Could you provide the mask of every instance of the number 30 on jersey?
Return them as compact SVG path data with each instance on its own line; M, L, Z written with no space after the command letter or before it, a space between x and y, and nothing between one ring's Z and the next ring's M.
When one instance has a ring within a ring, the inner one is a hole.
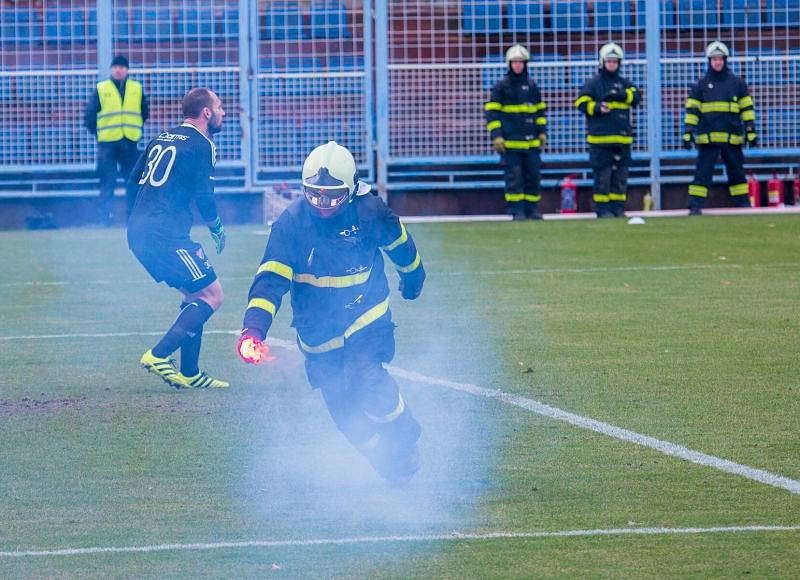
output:
M145 170L141 178L138 183L142 185L149 182L152 187L161 187L168 179L176 157L176 150L175 146L162 147L160 144L157 144L149 151ZM166 163L166 167L162 170L162 162ZM156 176L161 172L161 177L157 179ZM165 160L169 153L169 160Z

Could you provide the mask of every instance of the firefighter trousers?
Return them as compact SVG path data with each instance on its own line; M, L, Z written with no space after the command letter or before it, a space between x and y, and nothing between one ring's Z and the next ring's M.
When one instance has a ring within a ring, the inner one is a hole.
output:
M593 199L598 217L623 216L625 203L627 199L627 192L629 168L631 163L631 148L627 145L589 145L590 162L594 178L594 184Z
M378 321L348 338L344 347L320 354L306 354L305 366L308 379L313 388L320 390L335 425L360 452L365 455L377 472L387 480L412 476L418 469L417 441L421 433L421 428L401 394L396 382L383 365L393 359L395 350L394 326L389 319L386 323Z
M516 218L532 217L539 214L538 205L541 198L540 189L541 156L537 148L529 149L509 149L502 155L502 164L504 168L505 198L507 205L507 212Z
M140 155L136 142L123 138L118 141L112 142L98 142L97 147L97 172L99 179L99 195L97 205L98 219L108 225L113 218L113 203L114 191L118 176L122 177L126 186L126 200L127 214L130 215L138 190L135 179L131 185L128 178Z
M720 155L725 165L728 178L729 192L734 205L738 207L749 207L748 187L744 170L744 154L741 146L726 144L709 144L707 145L698 145L698 154L694 179L689 187L689 208L695 208L700 209L704 207L713 178L714 167Z

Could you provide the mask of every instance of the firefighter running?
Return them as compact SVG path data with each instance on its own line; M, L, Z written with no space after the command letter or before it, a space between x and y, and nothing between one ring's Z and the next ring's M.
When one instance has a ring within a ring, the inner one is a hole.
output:
M401 394L398 385L383 366L394 357L395 339L382 251L392 261L399 274L402 297L412 301L420 295L426 274L412 237L394 213L358 179L355 162L350 151L332 141L313 150L304 163L302 177L304 196L284 211L272 227L265 252L249 294L238 351L243 361L256 364L263 360L267 348L262 344L285 295L289 290L298 344L305 357L306 374L312 387L320 390L335 425L390 485L406 483L419 469L417 442L422 430Z
M693 88L687 101L684 122L683 146L690 150L693 143L697 145L698 155L694 180L689 187L689 215L700 215L705 204L717 159L721 156L725 164L728 177L729 192L735 207L749 207L748 188L744 167L743 142L753 147L757 141L754 104L745 82L728 68L727 61L730 55L728 47L720 41L714 41L707 47L706 54L709 64L708 71Z
M633 131L630 118L631 109L637 107L642 99L638 88L619 74L624 54L622 48L613 42L602 47L599 53L599 72L585 83L574 105L587 117L587 141L589 145L590 162L594 177L594 187L593 198L598 218L624 217L624 207L627 197L628 173L631 160L631 145L633 141Z
M484 104L487 125L495 150L499 153L504 167L505 197L508 212L516 220L528 218L537 220L542 218L538 205L540 198L540 173L541 163L540 150L546 143L546 133L547 123L545 115L546 104L542 100L539 88L528 75L527 64L530 58L527 50L522 45L514 45L507 50L505 58L508 69L507 73L493 88L490 101Z

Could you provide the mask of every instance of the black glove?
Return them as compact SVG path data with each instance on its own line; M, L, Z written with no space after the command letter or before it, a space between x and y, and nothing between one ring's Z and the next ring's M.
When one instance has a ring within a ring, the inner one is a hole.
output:
M421 293L426 276L424 268L421 263L416 269L409 273L400 275L399 290L403 298L407 300L415 300Z
M682 145L684 149L691 150L693 146L694 138L693 134L689 132L683 134L683 140Z
M600 100L606 102L625 102L627 94L623 92L618 92L615 90L611 90L603 96Z

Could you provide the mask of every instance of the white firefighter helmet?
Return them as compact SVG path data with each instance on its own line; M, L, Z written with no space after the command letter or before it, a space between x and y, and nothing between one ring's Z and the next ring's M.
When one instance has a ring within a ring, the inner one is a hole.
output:
M366 184L357 180L357 169L355 161L349 150L333 141L317 147L309 154L304 163L302 171L302 186L305 197L309 204L323 217L329 217L337 213L352 200L354 195L363 195L369 192L370 187Z
M621 46L615 43L611 42L600 48L599 55L599 67L603 68L606 60L611 59L615 59L621 62L624 57L624 52Z
M726 44L720 41L712 41L706 49L706 58L718 57L722 57L726 59L730 57L730 53L729 49Z
M526 62L530 60L530 55L527 49L523 46L519 44L515 44L508 49L505 54L505 60L508 67L512 61L521 61Z

